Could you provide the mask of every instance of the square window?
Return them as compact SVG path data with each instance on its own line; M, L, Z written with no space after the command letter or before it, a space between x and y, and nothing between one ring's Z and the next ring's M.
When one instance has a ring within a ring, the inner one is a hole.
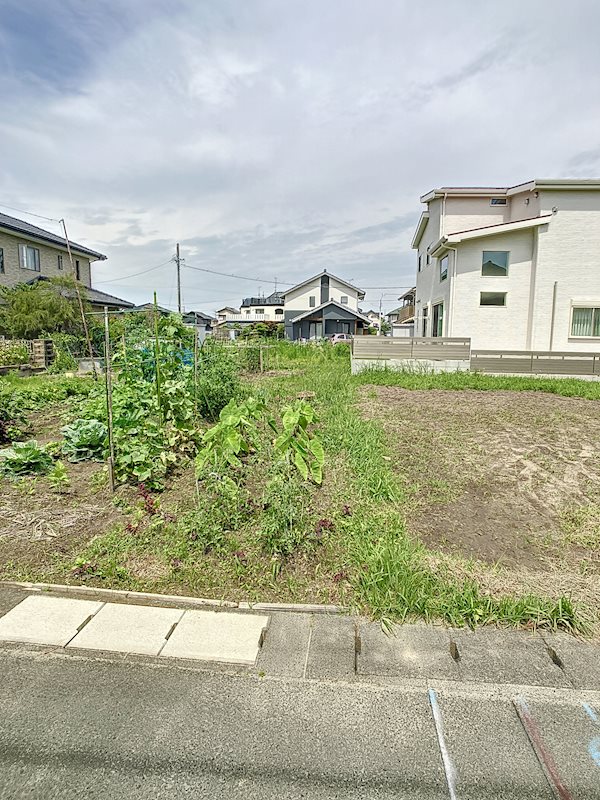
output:
M509 251L483 251L482 258L482 276L494 276L505 277L508 275Z
M39 249L28 245L20 244L19 247L19 264L21 268L40 272L40 253Z
M255 314L260 315L264 315L264 309L262 308L256 308L255 310Z
M348 305L348 296L341 296L340 300L341 304Z
M315 296L309 296L309 307L314 308L316 305L316 300Z
M448 273L448 265L449 257L445 255L439 262L440 275L439 277L440 281L446 280Z
M506 306L506 292L480 292L480 306Z
M574 307L572 312L571 331L571 336L590 337L600 337L600 307Z

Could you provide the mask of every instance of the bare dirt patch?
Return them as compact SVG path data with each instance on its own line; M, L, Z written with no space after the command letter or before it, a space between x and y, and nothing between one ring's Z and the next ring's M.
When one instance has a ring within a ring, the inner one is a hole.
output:
M600 575L600 528L596 511L600 502L600 405L594 401L533 392L489 392L436 390L410 391L395 387L368 387L362 388L361 411L366 417L378 419L386 433L394 466L405 484L408 500L407 524L410 532L438 551L505 567L542 573L575 572L579 580L582 575Z

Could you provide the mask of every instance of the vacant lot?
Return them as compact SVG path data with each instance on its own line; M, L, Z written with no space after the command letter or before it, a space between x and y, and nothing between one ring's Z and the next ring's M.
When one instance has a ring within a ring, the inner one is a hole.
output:
M597 401L545 394L541 392L409 390L389 386L363 386L360 393L362 415L383 425L394 468L405 488L407 531L459 568L463 560L476 560L463 569L492 585L540 590L547 594L569 592L596 605L600 584L600 418Z

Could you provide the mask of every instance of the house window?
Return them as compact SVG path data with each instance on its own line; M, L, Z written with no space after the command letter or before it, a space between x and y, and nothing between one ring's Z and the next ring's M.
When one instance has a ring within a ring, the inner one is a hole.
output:
M309 307L314 308L316 305L316 300L315 296L309 296Z
M251 310L246 310L245 313L248 317L249 316L251 312L249 311Z
M76 278L79 282L80 278L80 261L76 259L75 264Z
M571 332L571 336L576 337L600 337L600 307L574 307L572 311Z
M480 306L506 306L506 292L480 292Z
M482 276L495 276L504 277L508 275L509 251L483 251L482 258Z
M428 253L427 252L426 259L426 265L429 265L431 260L430 254Z
M58 270L63 270L63 256L62 254L58 254L57 257L57 264Z
M21 268L28 269L39 272L40 270L40 251L36 248L28 245L20 244L19 247L19 264Z
M422 271L421 270L422 264L422 256L420 253L418 256L418 272Z
M341 303L341 304L348 305L348 296L346 296L342 295L340 299Z
M262 308L256 308L255 310L255 314L260 315L264 315L264 309Z
M491 206L506 206L507 204L507 199L505 198L491 198L490 203Z
M439 277L440 281L446 280L448 273L448 256L444 256L439 262L440 275Z
M433 306L432 331L432 337L443 337L443 303L438 303Z
M422 337L427 337L428 315L428 307L424 307L423 309L422 328Z
M0 248L0 274L4 274L5 271L4 266L4 255L3 250L4 249Z
M283 315L284 311L282 310L284 309L279 308L275 309L275 315L278 316Z

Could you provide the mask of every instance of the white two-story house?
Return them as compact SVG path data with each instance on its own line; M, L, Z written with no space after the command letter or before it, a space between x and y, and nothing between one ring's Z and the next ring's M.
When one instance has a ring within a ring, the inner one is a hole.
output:
M324 270L323 272L283 292L285 332L286 338L297 340L301 339L312 340L331 336L337 333L360 335L366 333L371 323L368 317L358 310L358 301L364 299L365 292Z
M600 179L572 180L543 179L509 187L472 188L444 187L433 190L420 198L427 208L421 215L412 245L417 252L417 270L415 316L415 336L470 337L472 349L509 350L600 351L600 270L596 264L600 247Z

